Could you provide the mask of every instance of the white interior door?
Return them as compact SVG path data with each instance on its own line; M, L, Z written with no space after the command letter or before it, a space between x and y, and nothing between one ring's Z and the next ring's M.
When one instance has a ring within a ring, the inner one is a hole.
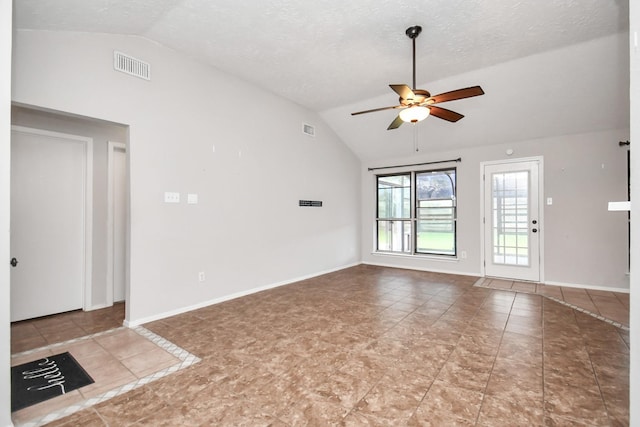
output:
M110 172L112 181L111 192L112 201L110 209L112 210L113 220L112 224L113 230L113 244L112 248L113 272L113 302L125 301L125 296L126 279L125 274L126 246L126 217L127 207L126 184L126 148L124 144L114 143L110 145L111 165L111 170Z
M11 256L17 259L17 265L11 269L11 322L82 308L86 268L85 264L86 152L88 142L58 134L14 127L12 131L11 178Z
M485 275L517 280L540 281L540 238L539 193L539 160L496 164L488 164L484 166L484 211Z

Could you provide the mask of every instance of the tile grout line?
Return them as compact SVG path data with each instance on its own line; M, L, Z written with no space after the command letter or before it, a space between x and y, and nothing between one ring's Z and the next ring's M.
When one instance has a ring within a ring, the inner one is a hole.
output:
M592 357L591 351L588 350L589 347L583 336L582 340L584 348L587 354L592 373L596 384L598 388L598 392L604 408L606 412L608 421L613 426L609 408L600 384L600 380L593 362ZM576 315L574 311L574 319L576 320L576 324L582 329L577 321Z
M517 292L540 296L548 299L583 313L605 322L625 331L629 331L629 327L621 323L605 317L601 315L568 302L557 298L552 296L536 293L527 292L521 291L516 291L509 289L495 288L491 288L483 285L487 278L482 278L475 282L473 286L478 287L482 287L491 289L504 290L513 292Z
M591 311L578 306L574 304L563 301L551 296L541 295L544 297L560 304L568 307L588 315L625 331L630 331L629 327L613 320L607 318L599 314L594 313Z
M187 351L156 334L141 326L131 328L120 327L109 330L59 343L54 344L12 355L12 358L31 354L36 352L55 348L94 338L110 333L126 329L130 329L142 336L164 350L181 360L181 362L164 369L111 390L92 398L86 399L78 404L74 404L27 422L15 425L27 427L37 427L70 415L81 410L92 407L98 404L157 380L190 366L201 361L201 359Z
M447 362L451 357L451 356L455 351L459 342L463 335L462 333L456 342L455 347L447 357L447 358L442 364L435 375L431 383L419 401L416 407L412 412L408 419L409 421L414 416L422 404L424 400L435 383ZM455 303L454 301L432 324L435 324L438 320L444 316L446 312L450 310ZM479 311L479 307L474 315Z
M496 353L493 359L487 382L482 392L482 397L474 425L477 425L480 420L480 417L487 393L488 386L492 376L496 361L500 351L509 320L511 316L511 312L515 303L515 296L512 302L508 315L500 337L500 341L497 348Z

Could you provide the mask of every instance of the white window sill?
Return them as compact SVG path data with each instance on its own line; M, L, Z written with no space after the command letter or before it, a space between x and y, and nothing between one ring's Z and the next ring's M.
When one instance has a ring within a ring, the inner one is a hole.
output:
M437 255L417 254L407 254L399 253L383 252L375 251L370 254L376 256L390 257L410 259L416 259L433 261L446 262L459 262L461 258L457 257L443 255L441 256Z

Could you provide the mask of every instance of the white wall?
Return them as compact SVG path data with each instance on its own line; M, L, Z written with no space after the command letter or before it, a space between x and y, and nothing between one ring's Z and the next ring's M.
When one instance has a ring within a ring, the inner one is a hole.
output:
M630 324L631 352L630 381L630 426L640 426L640 408L637 404L640 400L640 266L640 229L637 225L640 221L640 177L640 157L637 153L631 156L632 207L631 218L632 218L631 255L631 316ZM631 140L634 147L640 144L640 20L640 4L636 1L630 0L630 7L630 69L631 129Z
M127 142L128 134L127 127L117 124L60 114L16 106L12 106L12 125L24 126L93 138L93 222L92 255L91 266L92 276L90 305L87 309L104 308L107 304L107 159L107 149L108 141Z
M622 129L584 134L559 136L490 146L435 153L427 150L408 158L398 158L363 165L362 174L362 236L363 262L370 263L474 275L481 275L481 245L481 162L538 156L544 157L544 197L553 197L553 206L542 206L544 218L539 225L544 233L544 281L548 283L588 286L598 288L628 289L628 246L627 217L625 213L612 213L607 210L607 202L627 199L626 149L619 146L617 141L629 139L628 129ZM373 217L375 210L375 172L367 172L368 167L419 163L425 161L456 159L462 157L462 162L457 163L458 215L458 251L466 251L468 258L455 261L429 258L391 256L372 253L374 248ZM513 156L506 156L506 149L513 149Z
M10 267L7 261L10 259L10 235L9 231L10 223L10 118L11 92L11 67L12 27L12 0L0 0L0 7L0 261L0 293L0 426L12 426L10 407L10 281Z
M232 295L357 263L359 259L359 162L316 114L149 41L138 37L34 31L19 31L15 33L13 99L17 102L130 125L129 143L131 207L130 254L130 293L127 306L129 321L134 324ZM151 83L112 70L112 57L114 48L151 63ZM164 191L181 192L182 204L163 204ZM298 208L298 199L323 200L324 208ZM303 121L317 126L317 136L311 139L301 132ZM186 205L186 193L198 193L199 205ZM197 281L200 270L207 274L204 284Z
M466 115L463 119L454 124L438 119L430 119L417 129L421 149L440 152L455 147L478 147L562 135L596 132L611 129L627 128L629 124L628 84L629 76L628 33L618 33L612 35L501 63L434 81L423 81L417 85L436 94L473 85L481 85L486 95L447 103L445 107ZM363 161L373 161L400 156L411 156L414 137L413 127L405 125L394 131L384 131L394 117L395 111L380 112L353 117L349 113L379 106L392 105L396 99L389 88L378 98L360 100L354 104L337 107L320 113L337 133ZM428 78L428 70L423 70L423 78Z

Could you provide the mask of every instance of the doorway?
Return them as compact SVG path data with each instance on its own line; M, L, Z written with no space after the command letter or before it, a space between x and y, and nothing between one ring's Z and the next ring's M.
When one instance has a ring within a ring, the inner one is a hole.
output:
M128 202L127 189L127 174L126 144L117 142L108 141L108 198L107 207L108 211L107 284L107 304L124 301L126 297L126 234Z
M93 142L91 138L12 125L11 142L12 146L11 165L11 241L12 268L11 273L11 322L84 308L91 291L92 213Z
M542 157L532 159L521 159L510 162L484 163L482 167L483 185L483 208L484 272L485 276L527 281L540 282L542 278L541 244L543 231L541 213L540 188L542 188Z

